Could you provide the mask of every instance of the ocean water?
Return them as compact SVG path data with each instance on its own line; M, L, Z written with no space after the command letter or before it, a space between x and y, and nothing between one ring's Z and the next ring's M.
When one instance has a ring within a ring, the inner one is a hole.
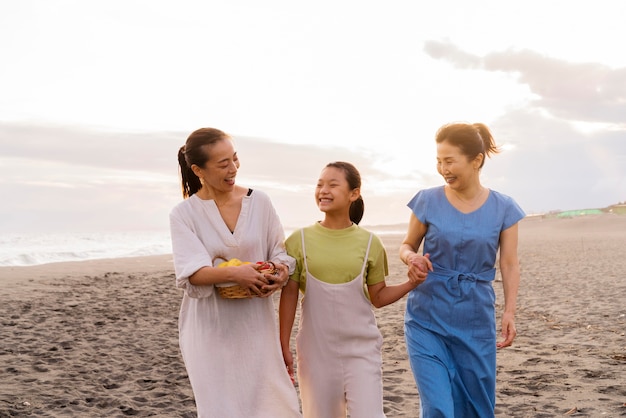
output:
M55 262L78 261L99 259L171 254L172 250L169 231L127 231L125 232L67 233L34 233L26 234L8 233L0 234L0 266L25 266L45 264ZM397 234L404 233L407 229L403 226L379 226L369 227L364 227L378 235ZM289 235L295 229L285 228L285 236Z
M69 233L42 233L20 234L14 233L0 234L0 266L24 266L45 264L54 262L77 261L97 259L171 254L171 243L169 231L127 231L125 232Z

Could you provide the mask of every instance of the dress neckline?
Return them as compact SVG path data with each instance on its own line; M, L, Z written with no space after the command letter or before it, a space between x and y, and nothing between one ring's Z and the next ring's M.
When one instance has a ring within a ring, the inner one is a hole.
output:
M492 193L491 189L484 187L487 192L487 196L481 205L470 211L466 212L462 211L451 202L448 197L446 193L445 186L441 186L441 190L444 199L448 205L458 212L464 215L469 215L475 213L479 211L484 207L491 197Z

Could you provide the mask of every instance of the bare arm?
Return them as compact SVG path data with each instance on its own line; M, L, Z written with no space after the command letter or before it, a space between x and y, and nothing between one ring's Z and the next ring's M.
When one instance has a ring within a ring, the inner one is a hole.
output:
M501 232L500 238L500 269L502 277L504 300L504 311L502 317L502 337L505 339L497 344L498 348L503 348L511 345L516 336L515 319L516 304L520 280L520 270L517 252L518 244L518 223Z
M417 283L414 283L409 280L400 284L388 286L386 285L385 281L378 283L374 285L368 286L368 290L371 302L376 308L380 308L395 302L404 296L411 290L417 287Z
M294 371L293 362L293 356L291 352L290 342L296 311L299 293L299 283L293 280L289 280L285 287L282 289L279 306L279 323L280 329L279 333L281 346L284 360L290 375L293 376Z

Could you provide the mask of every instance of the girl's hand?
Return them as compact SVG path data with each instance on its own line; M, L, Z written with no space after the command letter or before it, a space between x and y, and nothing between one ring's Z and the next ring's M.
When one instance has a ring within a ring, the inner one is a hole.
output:
M288 349L283 351L283 356L287 371L291 379L292 383L296 384L295 383L294 369L294 365L293 354L292 355L291 350Z

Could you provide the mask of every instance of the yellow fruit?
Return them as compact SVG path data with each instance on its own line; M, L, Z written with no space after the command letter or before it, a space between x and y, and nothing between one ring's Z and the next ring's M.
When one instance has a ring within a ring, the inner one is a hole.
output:
M222 262L216 267L220 267L239 266L245 264L251 264L251 262L243 262L240 260L236 258L234 258L227 261Z

